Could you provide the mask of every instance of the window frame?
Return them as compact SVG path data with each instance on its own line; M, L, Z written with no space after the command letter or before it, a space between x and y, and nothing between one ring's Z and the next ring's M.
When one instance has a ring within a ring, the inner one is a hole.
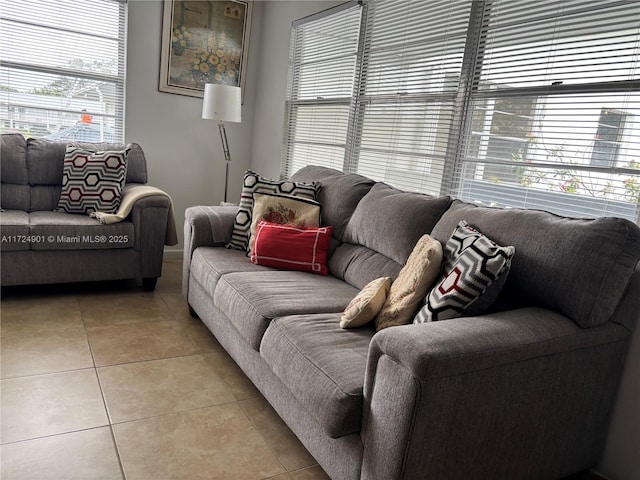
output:
M533 99L532 130L543 126L540 112L550 99L567 102L579 96L599 95L604 100L607 95L621 97L629 93L636 95L640 90L640 81L636 78L598 80L595 75L584 80L573 78L565 84L556 80L548 84L533 84L499 85L495 88L488 88L482 82L486 63L491 61L486 50L489 24L494 15L499 15L500 0L482 0L472 2L467 27L462 68L453 101L453 117L448 136L439 192L424 192L455 196L470 201L488 202L465 194L465 171L475 164L494 165L498 168L514 168L514 163L508 159L473 159L468 155L473 136L474 106L481 102L498 102L504 99L529 97ZM388 96L366 95L369 52L365 49L369 43L368 22L380 0L362 0L361 40L358 50L358 67L354 82L354 91L350 103L352 111L346 136L347 140L342 170L351 173L357 173L363 147L363 117L366 109L375 104L394 103L399 104L424 100L426 95ZM577 171L586 178L604 176L619 181L624 174L632 179L640 179L640 169L633 161L624 166L619 156L621 149L631 151L625 158L632 158L640 147L639 143L628 139L627 119L637 117L634 110L626 111L616 106L607 109L624 115L618 130L611 165L595 165L591 159L585 163L568 163L545 161L538 158L527 166L532 169L549 169L561 167ZM625 2L601 1L596 7L579 5L575 2L566 2L570 14L592 15L604 8L605 13L614 16L621 15L617 8L626 7ZM580 34L566 34L570 51L582 51L585 47L580 38L587 36L589 42L595 33L580 26ZM577 216L595 217L609 214L606 203L614 203L605 198L600 202L604 205L602 213L590 213L590 209L568 212ZM550 3L543 5L547 19L563 19L564 12L558 13ZM629 200L635 211L634 215L623 214L640 225L640 203ZM594 72L604 71L595 57L588 57L589 67ZM536 152L535 139L526 138L524 145L524 153L529 149ZM285 176L292 174L283 155L282 172ZM531 29L529 18L514 17L516 23L521 22ZM553 202L547 206L537 207L554 211ZM525 60L529 61L530 51L525 50ZM575 197L591 198L582 192ZM640 107L635 96L632 105ZM595 137L590 158L594 155ZM516 44L524 49L528 43ZM639 55L636 43L634 56ZM524 8L522 2L514 8ZM581 107L588 103L575 103ZM634 29L631 34L638 36Z
M117 45L116 74L99 72L75 68L71 65L62 67L42 64L28 59L19 61L1 58L0 66L8 72L23 72L28 75L56 76L60 79L76 79L108 84L114 89L113 98L113 113L88 110L84 108L73 108L69 105L66 107L47 105L45 101L40 104L13 99L8 94L5 106L7 118L0 118L4 122L11 122L10 108L22 109L24 114L32 117L23 119L17 118L13 120L24 124L22 130L27 130L27 135L40 136L36 133L28 133L41 122L34 119L44 115L47 119L51 116L70 116L80 118L87 114L93 118L100 118L104 120L97 129L101 141L106 141L105 136L116 144L124 141L125 122L127 30L128 0L100 0L100 3L117 5L117 38L99 33L82 32L86 37L114 41ZM28 28L47 29L61 33L77 34L79 30L55 25L42 25L36 22L14 18L3 15L0 18L1 23L7 22ZM106 118L113 122L113 134L105 133L112 126L105 123ZM4 129L13 130L13 125L3 125ZM56 8L62 8L66 5L56 3ZM48 133L55 139L57 131ZM69 103L76 97L69 97ZM70 130L74 125L64 127ZM26 95L33 93L17 92ZM23 86L18 80L17 86ZM10 82L7 88L13 88Z

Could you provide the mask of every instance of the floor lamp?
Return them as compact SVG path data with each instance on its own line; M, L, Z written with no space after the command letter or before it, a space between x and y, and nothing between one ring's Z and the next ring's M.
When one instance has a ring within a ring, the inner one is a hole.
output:
M226 166L225 174L224 203L227 204L229 170L231 159L225 128L225 122L230 122L237 123L241 122L241 88L233 86L206 83L205 85L202 112L202 119L206 119L217 120Z

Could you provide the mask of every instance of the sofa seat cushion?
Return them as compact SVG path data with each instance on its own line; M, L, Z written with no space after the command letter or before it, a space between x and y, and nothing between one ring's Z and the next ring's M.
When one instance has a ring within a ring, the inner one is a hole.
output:
M0 213L0 233L1 239L0 250L5 251L11 251L30 250L31 246L31 241L29 221L29 216L26 212L19 210L6 210Z
M348 283L358 288L362 288L374 279L384 276L390 277L395 280L402 268L402 265L387 257L361 245L355 245L347 243L340 244L330 257L328 263L329 274L342 279Z
M31 235L45 238L46 242L36 242L31 245L32 250L92 250L99 249L132 248L134 244L135 234L133 223L126 221L105 225L101 224L98 220L85 215L48 211L30 212Z
M312 313L341 313L359 291L342 281L330 276L320 276L305 272L289 271L268 271L258 274L252 271L224 274L219 280L213 294L214 303L228 318L232 319L236 328L246 341L258 352L263 335L273 318L290 315Z
M190 271L191 279L196 281L208 292L214 292L220 277L224 274L236 272L256 272L273 270L272 268L252 264L246 252L222 247L199 247L192 253L192 259L190 263Z
M369 343L375 332L371 327L348 330L340 329L339 324L340 314L314 314L290 316L274 319L265 334L260 349L260 353L275 374L318 421L332 438L336 438L360 431L361 427L363 402L363 388Z

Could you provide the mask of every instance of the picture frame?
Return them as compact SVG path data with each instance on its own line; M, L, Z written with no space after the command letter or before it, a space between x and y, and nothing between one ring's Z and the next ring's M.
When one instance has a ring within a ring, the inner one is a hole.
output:
M217 83L241 87L243 99L247 64L253 5L253 1L245 0L163 0L163 13L159 92L203 98L205 83Z

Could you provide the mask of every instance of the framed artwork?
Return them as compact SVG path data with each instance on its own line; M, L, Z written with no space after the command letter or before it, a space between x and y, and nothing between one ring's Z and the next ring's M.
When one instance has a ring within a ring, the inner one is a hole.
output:
M241 87L243 94L247 61L253 2L245 0L201 1L173 0L164 0L159 91L202 98L205 83L215 83Z

